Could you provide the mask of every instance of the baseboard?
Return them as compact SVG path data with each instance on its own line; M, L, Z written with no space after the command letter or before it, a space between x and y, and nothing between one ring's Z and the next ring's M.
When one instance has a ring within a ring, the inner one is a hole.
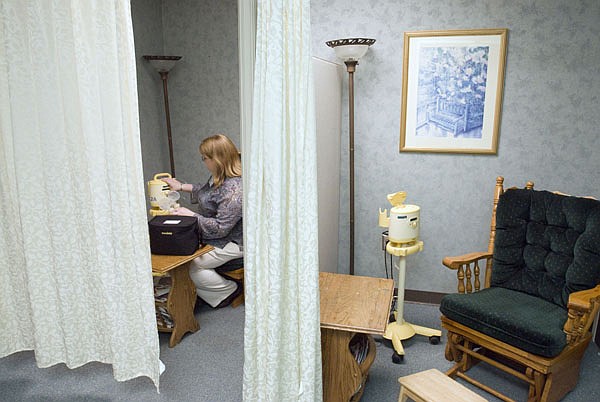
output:
M408 302L414 302L419 303L439 305L441 301L442 297L446 295L446 293L424 291L405 289L404 294L404 300ZM394 294L397 295L397 288L394 289Z

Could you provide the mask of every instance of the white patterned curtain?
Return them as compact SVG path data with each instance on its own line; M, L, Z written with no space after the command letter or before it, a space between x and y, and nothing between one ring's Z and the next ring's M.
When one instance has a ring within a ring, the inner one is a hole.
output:
M0 5L0 206L0 357L24 350L34 350L38 367L48 367L62 362L72 369L92 361L111 364L116 380L125 380L140 376L149 376L158 388L159 350L154 311L139 132L134 45L129 0L1 0Z
M318 243L315 118L312 73L311 69L310 14L309 0L259 0L257 4L257 21L252 130L244 135L245 216L246 321L245 333L244 401L322 401L321 348L320 341L318 277Z

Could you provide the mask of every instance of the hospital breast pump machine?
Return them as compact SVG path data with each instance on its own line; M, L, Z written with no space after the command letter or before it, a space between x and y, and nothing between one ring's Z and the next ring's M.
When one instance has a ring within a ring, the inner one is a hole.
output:
M388 228L388 242L385 249L388 254L399 257L399 263L394 265L398 272L398 281L397 285L398 293L395 313L394 311L395 321L388 323L384 337L392 342L395 351L392 359L395 364L403 362L404 351L401 341L410 338L416 334L429 337L430 343L435 344L439 343L442 331L411 324L403 320L403 316L405 281L406 263L406 256L417 253L423 250L423 242L419 240L420 218L420 206L404 204L407 194L404 190L388 195L387 198L391 205L389 217L386 210L379 209L379 226Z
M167 173L159 173L154 176L153 180L148 181L148 191L151 209L150 208L149 213L152 217L160 215L167 215L171 214L171 210L180 206L177 202L180 198L179 192L170 190L169 185L160 179L163 178L171 178L171 174Z
M413 205L409 205L403 204L408 194L402 191L386 196L392 207L388 218L387 214L387 210L379 210L379 227L388 227L388 242L386 248L386 252L396 256L413 254L422 250L423 246L423 242L418 240L419 236L420 222L420 207Z

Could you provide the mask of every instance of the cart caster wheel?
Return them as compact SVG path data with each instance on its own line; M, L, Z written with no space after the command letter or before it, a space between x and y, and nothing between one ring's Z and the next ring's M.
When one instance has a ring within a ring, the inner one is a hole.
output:
M430 344L436 345L440 343L440 337L438 336L433 336L429 337Z
M400 355L396 352L394 352L392 356L392 362L395 364L399 364L403 363L404 359L404 355Z

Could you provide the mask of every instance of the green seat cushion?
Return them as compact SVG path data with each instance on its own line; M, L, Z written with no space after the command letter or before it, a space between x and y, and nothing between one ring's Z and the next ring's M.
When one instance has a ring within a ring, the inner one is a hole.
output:
M440 310L446 317L489 336L531 353L547 357L557 356L566 346L566 335L563 331L563 326L567 319L567 311L559 305L529 294L501 287L493 287L478 292L467 294L452 294L444 296L441 302Z

